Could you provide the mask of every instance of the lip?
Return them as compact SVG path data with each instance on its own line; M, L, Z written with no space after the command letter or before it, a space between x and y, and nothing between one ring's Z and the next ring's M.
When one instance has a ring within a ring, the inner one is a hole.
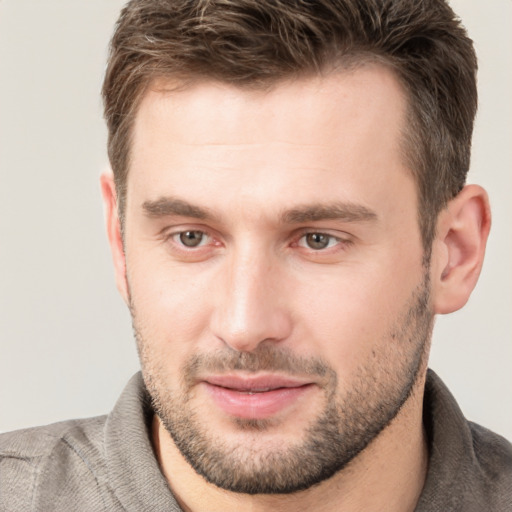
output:
M273 375L246 376L230 375L206 377L202 383L215 404L228 415L249 419L263 419L268 418L293 405L314 387L313 382L288 377Z

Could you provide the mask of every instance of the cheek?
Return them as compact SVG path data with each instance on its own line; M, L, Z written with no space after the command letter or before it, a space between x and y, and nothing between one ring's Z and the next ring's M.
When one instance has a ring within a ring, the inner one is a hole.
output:
M137 330L148 349L157 357L163 357L171 364L180 363L195 350L207 332L208 319L211 311L211 289L206 278L200 279L194 274L172 267L168 263L148 264L135 260L128 266L128 278L130 289L131 302Z
M380 266L367 266L363 269L351 269L344 273L324 280L316 294L300 294L304 298L297 307L303 312L298 315L303 320L303 330L301 337L308 340L314 340L316 352L322 356L338 373L340 377L352 373L359 367L374 358L374 354L387 349L382 345L391 343L391 333L405 306L416 283L417 269L401 270L407 277L398 277L389 270L385 270Z

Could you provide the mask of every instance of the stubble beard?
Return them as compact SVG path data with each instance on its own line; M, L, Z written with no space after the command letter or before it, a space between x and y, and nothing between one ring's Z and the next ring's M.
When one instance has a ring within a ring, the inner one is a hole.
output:
M404 310L392 328L376 347L370 359L361 363L349 390L338 390L338 378L336 372L320 359L305 359L270 343L263 343L253 352L240 353L229 349L205 355L195 355L186 362L181 373L181 390L169 390L166 368L152 352L150 340L144 338L139 328L133 303L131 309L144 380L156 413L178 449L194 470L209 482L228 491L250 494L287 494L306 489L327 479L341 471L371 443L394 419L410 396L426 365L433 320L429 305L429 272L425 272L424 280L413 293ZM256 436L259 441L280 427L272 420L233 419L233 426L247 435L243 442L229 442L209 429L207 418L200 415L193 405L195 375L206 372L222 372L240 370L248 372L265 371L285 372L291 375L308 375L323 383L324 408L304 431L301 442L285 444L250 442Z

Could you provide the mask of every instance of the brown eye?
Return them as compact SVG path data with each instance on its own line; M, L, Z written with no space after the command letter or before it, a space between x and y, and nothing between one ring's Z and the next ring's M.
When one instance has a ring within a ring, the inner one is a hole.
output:
M186 231L179 233L179 239L182 244L187 247L191 247L191 248L200 246L203 242L205 238L205 233L201 231Z
M308 247L315 250L321 250L326 248L331 245L333 241L337 241L334 237L321 233L310 233L305 236L305 242Z

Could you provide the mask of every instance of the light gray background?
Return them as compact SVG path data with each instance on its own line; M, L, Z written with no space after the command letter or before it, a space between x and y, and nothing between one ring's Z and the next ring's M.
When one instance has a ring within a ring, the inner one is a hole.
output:
M0 0L0 431L108 412L138 363L128 313L115 288L103 223L98 182L99 173L106 164L105 135L99 95L107 45L122 0ZM475 41L480 60L480 109L477 121L470 181L484 185L490 194L494 217L486 264L476 291L465 310L437 320L431 365L451 387L467 417L481 423L512 439L512 135L512 0L459 0L451 2Z

